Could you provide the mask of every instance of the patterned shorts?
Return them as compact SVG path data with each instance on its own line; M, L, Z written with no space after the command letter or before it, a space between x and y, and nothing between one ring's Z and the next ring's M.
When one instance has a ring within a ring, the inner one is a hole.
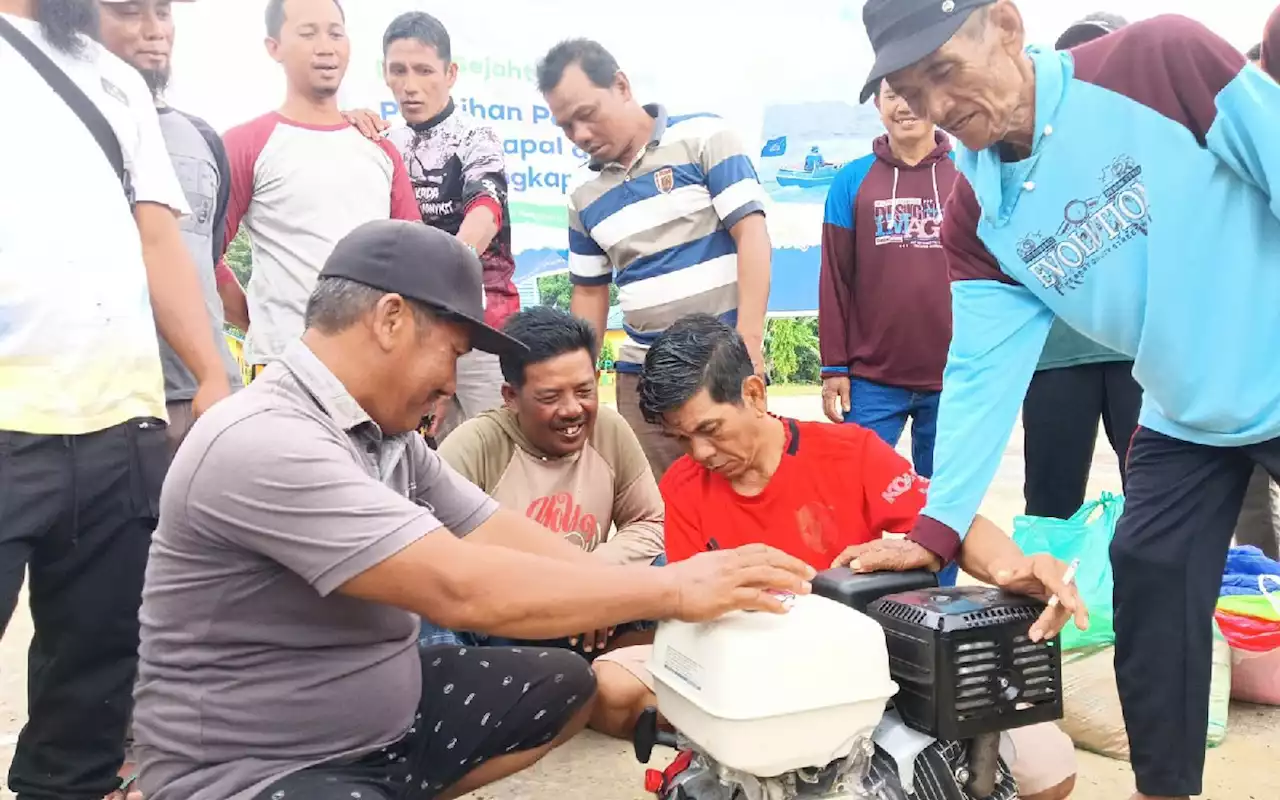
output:
M423 690L413 725L400 741L358 760L315 766L282 778L258 794L255 800L431 800L484 762L509 753L537 748L553 740L595 692L595 679L586 661L567 650L538 648L459 647L446 645L421 649Z

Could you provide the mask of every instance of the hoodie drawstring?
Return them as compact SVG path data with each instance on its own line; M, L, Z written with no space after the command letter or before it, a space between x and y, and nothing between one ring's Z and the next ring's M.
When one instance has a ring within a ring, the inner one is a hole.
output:
M894 165L894 176L891 194L890 219L896 224L898 211L897 206L897 191L900 174L900 168ZM935 213L940 216L942 212L941 202L936 173L937 163L935 160L931 165L931 176L935 201Z
M931 172L933 187L935 198L935 213L941 216L942 210L940 200L940 195L937 182L936 171L937 162L935 161L931 167Z

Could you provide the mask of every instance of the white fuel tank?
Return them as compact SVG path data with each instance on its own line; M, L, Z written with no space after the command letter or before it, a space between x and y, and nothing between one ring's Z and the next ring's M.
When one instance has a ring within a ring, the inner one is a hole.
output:
M707 623L664 622L658 626L650 669L653 674L660 713L674 726L720 764L760 777L771 777L799 768L823 766L850 753L860 738L873 732L898 686L890 677L884 633L879 625L861 612L814 594L788 598L788 614L736 612Z

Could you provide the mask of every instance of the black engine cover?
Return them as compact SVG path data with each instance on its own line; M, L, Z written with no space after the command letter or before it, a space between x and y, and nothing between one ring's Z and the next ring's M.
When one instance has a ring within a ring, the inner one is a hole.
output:
M901 686L893 702L905 722L914 728L942 740L959 740L1062 718L1061 654L1057 639L1032 643L1026 634L1045 607L1043 603L983 586L922 589L884 596L870 604L867 613L884 627L892 677Z

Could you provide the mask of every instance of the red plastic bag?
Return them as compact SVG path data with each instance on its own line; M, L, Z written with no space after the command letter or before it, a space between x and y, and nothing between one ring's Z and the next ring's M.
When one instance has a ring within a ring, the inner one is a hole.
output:
M1280 648L1280 622L1239 615L1217 610L1215 617L1224 636L1233 649L1254 653L1266 653Z

